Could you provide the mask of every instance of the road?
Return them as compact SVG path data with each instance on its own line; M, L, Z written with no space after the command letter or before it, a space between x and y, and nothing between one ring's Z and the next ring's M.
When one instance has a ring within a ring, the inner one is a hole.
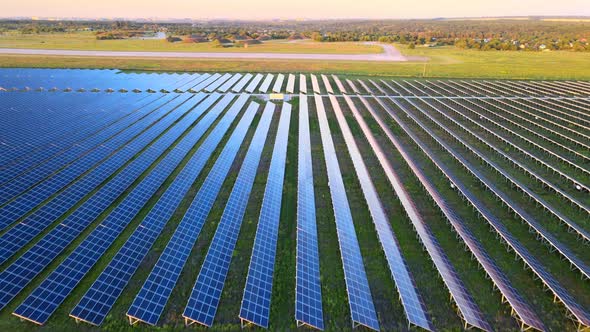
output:
M30 49L0 48L0 54L32 55L67 56L115 57L162 58L203 58L226 59L268 59L291 60L314 60L337 61L371 61L394 62L401 62L420 59L409 59L401 54L393 45L375 44L381 46L385 52L377 54L306 54L284 53L245 53L201 52L170 52L102 51L68 50Z

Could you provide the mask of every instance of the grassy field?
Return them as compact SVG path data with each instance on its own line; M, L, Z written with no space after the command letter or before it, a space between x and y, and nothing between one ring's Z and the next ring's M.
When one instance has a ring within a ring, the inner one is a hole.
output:
M284 40L275 40L267 41L257 45L250 45L246 48L242 47L216 47L211 43L186 43L180 42L170 43L165 40L145 40L135 39L113 40L97 40L94 34L89 32L81 33L45 34L20 34L12 33L0 34L0 48L54 49L67 50L131 51L154 51L161 52L165 51L178 52L214 52L225 53L229 52L264 53L315 53L352 54L381 53L382 49L378 46L347 42L327 43L308 41L291 42Z
M590 53L556 52L514 52L461 50L453 48L421 48L413 50L399 47L402 52L407 55L429 57L429 62L356 62L352 61L276 60L170 59L142 58L119 58L11 55L0 55L0 67L67 68L116 68L125 70L219 72L316 72L350 75L399 77L518 79L571 79L590 80Z

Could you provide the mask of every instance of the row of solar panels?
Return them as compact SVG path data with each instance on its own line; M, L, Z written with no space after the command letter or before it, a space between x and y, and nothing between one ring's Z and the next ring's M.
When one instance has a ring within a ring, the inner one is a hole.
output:
M110 151L117 153L107 158L105 162L85 175L93 179L86 181L82 180L62 191L64 187L80 174L61 177L56 187L49 186L28 197L41 202L59 192L58 196L11 229L1 238L4 262L82 198L85 194L89 193L163 132L166 133L144 153L128 165L73 213L60 223L60 227L53 229L38 243L0 275L4 282L3 307L37 274L41 271L128 187L195 121L217 101L215 112L209 111L192 130L202 134L231 102L234 96L198 94L192 97L150 96L144 102L162 103L158 110L164 109L152 118L157 124L142 127L145 131L138 135L139 131L125 132L127 141L133 136L138 144L125 144L123 149L114 145ZM200 139L199 134L186 136L158 165L125 200L102 221L100 226L41 284L17 310L15 314L40 322L51 314L77 283L109 246L143 205L172 171L192 146ZM139 228L136 237L132 236L88 292L72 314L82 320L100 323L155 240L184 195L178 195L184 191L177 186L167 197L165 193L160 199L161 207L157 204ZM159 304L162 310L167 300L166 291L162 289L168 287L170 292L185 262L175 260L187 256L196 237L208 212L200 209L207 207L206 201L214 202L216 195L213 183L204 192L195 209L187 225L169 242L170 254L160 256L164 261L155 267L135 302L147 309L138 318L130 308L129 315L132 320L157 321L159 314L154 308ZM230 218L236 214L227 212L227 222L222 222L214 238L215 249L210 249L191 298L193 304L184 314L188 321L196 321L209 326L212 322L225 276L219 272L229 267L228 257L221 254L230 252L235 242L240 221ZM321 313L321 295L319 291L319 260L317 256L317 235L313 234L315 230L315 220L298 220L298 226L297 293L297 321L321 328L323 324ZM347 284L353 285L349 289L350 308L354 322L378 329L370 294L354 287L367 286L358 267L362 267L362 258L355 248L354 230L351 226L349 215L337 218L340 243ZM428 230L418 231L426 226L414 224L423 243L429 243L427 247L446 283L450 284L451 292L464 318L469 324L487 329L480 313L472 308L473 301L461 285L460 281ZM325 116L320 116L322 139L331 180L330 186L338 186L339 171L332 145L329 130ZM221 169L211 181L217 181L220 187L224 178L223 169L230 166L240 144L231 145L231 138L219 159L222 166L214 166L214 170ZM241 176L234 187L237 199L225 209L236 211L244 207L244 196L249 193L248 183L253 177ZM405 306L409 322L428 328L429 322L422 308ZM241 96L228 112L226 123L227 127L247 101L248 96ZM243 117L235 131L237 137L243 137L253 117L254 110L250 109L244 114L253 114L249 117ZM309 174L311 167L307 170L301 168L305 160L300 165L300 181L304 181L313 192L313 181ZM244 174L251 174L257 161L256 151L253 158L246 157L243 168ZM196 171L192 180L179 180L178 186L184 185L186 191L200 171ZM28 200L22 200L23 204L15 204L14 209L23 215L34 208L36 204L27 211L19 210ZM322 114L323 104L322 99L315 97L318 115ZM302 144L300 156L309 154L308 165L310 161L309 145ZM331 97L332 107L338 116L340 112L336 98ZM82 172L89 170L90 159L79 165ZM203 166L209 156L200 152L194 154L200 156L200 162ZM346 194L339 187L330 187L334 195ZM422 320L411 318L410 310L417 311ZM335 205L347 201L345 196L337 200L333 198ZM303 208L313 205L313 194L312 200L301 204ZM334 210L346 211L348 207L337 205ZM199 169L198 165L191 164L192 173ZM307 112L306 103L302 103L302 114ZM179 123L166 131L167 127L180 119ZM421 303L419 297L413 296L414 303ZM216 146L209 145L210 156ZM254 306L252 310L258 313L262 312ZM367 198L369 204L378 202ZM258 298L256 304L266 303ZM398 272L392 271L395 281ZM354 168L362 168L358 161ZM259 147L265 145L257 139ZM129 122L134 121L128 119L129 115L123 115ZM300 131L305 130L306 126L300 126ZM176 198L176 205L169 203ZM347 269L356 273L347 274ZM300 137L306 138L305 132ZM304 198L309 201L309 194ZM358 294L366 294L357 298ZM221 140L222 134L216 139Z
M226 94L204 117L204 112L222 96L201 94L188 98L161 97L158 115L135 123L149 122L147 129L132 141L74 184L59 193L60 187L52 187L57 195L7 232L3 239L19 238L11 245L4 241L5 257L9 258L87 194L93 191L92 195L22 256L0 274L3 281L2 306L6 306L22 289L72 242L136 180L198 118L203 118L151 171L101 222L99 226L35 289L15 311L15 315L41 324L45 322L102 255L176 167L209 126L234 97ZM248 97L243 94L234 104L136 230L72 312L74 318L96 324L100 324L183 197ZM230 167L256 111L256 106L251 106L242 118L196 197L128 313L132 322L143 321L156 324L162 310ZM274 107L268 104L240 172L184 315L189 320L211 326L223 285L223 271L227 271L239 229L240 214L245 208ZM256 270L254 261L250 271L249 287L264 287L265 297L258 292L251 299L245 291L241 318L263 326L268 322L272 270L268 266L273 259L261 248L267 259L265 269ZM362 259L355 240L357 250L350 256L343 255L343 264L352 271L347 277L351 292L351 308L356 322L378 329L378 323L372 301L365 276L363 296L355 299L358 269L362 267ZM280 168L269 175L284 172L284 159L290 109L286 105L282 112L277 139ZM280 203L266 208L266 204L262 207L274 215L275 241ZM350 218L343 225L341 239L348 239L354 227ZM99 183L112 175L121 165L123 169L97 190ZM274 186L273 200L280 199L282 186ZM148 149L127 165L123 165L148 145ZM337 163L332 144L332 150L331 161ZM148 143L158 135L163 135L153 143ZM261 213L261 228L265 217L266 213ZM266 284L258 283L259 279L266 280ZM327 119L323 118L323 126L327 126ZM40 201L50 196L40 196ZM305 241L298 243L305 248ZM321 307L321 298L316 301Z
M469 190L447 167L445 163L441 162L411 129L403 123L393 110L388 110L391 117L395 119L397 124L409 135L420 148L442 172L459 191L490 224L493 229L498 233L510 248L514 250L517 254L555 296L566 308L570 317L580 326L588 326L590 315L556 279L547 271L545 267L518 242L509 232L506 228L485 206L475 195L471 194ZM404 113L426 133L436 141L446 152L452 156L470 173L512 209L539 234L555 240L553 236L542 228L538 222L531 218L498 188L471 164L451 147L442 138L437 135L411 112L404 104L394 101L396 108ZM524 327L526 326L540 329L538 320L528 308L522 308L522 300L515 299L514 304L504 292L498 282L494 280L495 284L514 309ZM480 261L486 271L489 269ZM520 310L515 305L521 306ZM415 105L416 109L422 109ZM494 275L489 275L494 279ZM453 135L455 139L459 138Z
M252 73L240 74L176 73L151 73L121 72L114 70L74 70L52 69L0 69L0 90L27 90L112 92L116 91L129 92L183 92L187 91L196 92L206 91L264 93L270 92L283 93L308 93L307 80L310 85L310 92L336 94L367 94L397 96L487 96L496 97L500 96L559 97L586 97L590 95L590 83L583 81L515 81L469 80L427 80L341 79L335 75L259 74ZM208 84L200 84L206 78Z

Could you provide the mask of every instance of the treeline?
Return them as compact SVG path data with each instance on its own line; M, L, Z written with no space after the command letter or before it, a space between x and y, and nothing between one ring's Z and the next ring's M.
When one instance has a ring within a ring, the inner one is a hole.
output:
M198 35L213 40L230 36L241 36L245 38L285 39L294 36L308 38L323 42L352 41L373 41L430 46L453 45L458 48L484 50L527 51L557 50L590 51L590 20L548 20L537 18L519 20L515 19L479 20L322 20L310 21L208 21L157 23L122 21L0 21L0 31L19 31L23 33L32 33L63 32L85 30L97 31L105 35L112 31L137 30L165 31L171 36L181 36Z

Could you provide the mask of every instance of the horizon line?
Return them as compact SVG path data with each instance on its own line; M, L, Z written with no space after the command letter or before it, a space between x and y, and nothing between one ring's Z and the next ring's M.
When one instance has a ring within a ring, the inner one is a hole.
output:
M65 16L35 16L37 15L25 16L0 16L0 20L6 20L10 19L15 20L86 20L90 21L107 20L127 20L131 21L138 20L148 20L156 22L160 19L163 24L168 20L207 21L235 21L248 22L283 21L332 21L363 20L375 21L384 20L447 20L452 19L456 20L465 19L505 19L528 18L590 18L590 15L518 15L496 16L468 16L446 17L418 17L406 18L384 17L380 18L358 17L342 17L320 18L280 18L282 17L252 19L242 18L214 17L190 18L192 17L118 17L114 16L110 17Z

